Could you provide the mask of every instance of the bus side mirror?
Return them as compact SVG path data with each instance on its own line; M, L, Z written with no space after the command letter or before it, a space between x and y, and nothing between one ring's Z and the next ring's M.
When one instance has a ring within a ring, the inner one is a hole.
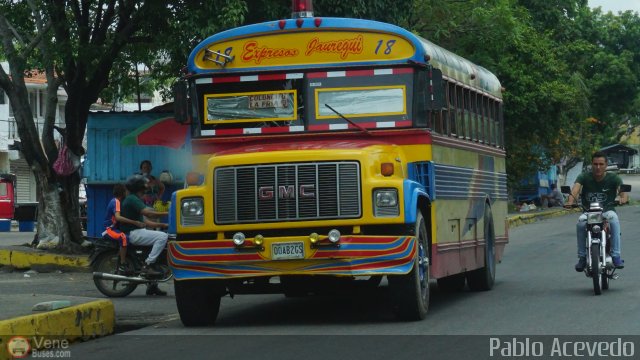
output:
M437 111L441 110L444 106L444 91L442 71L436 68L427 68L424 72L426 77L427 95L427 99L426 104L427 110L433 110Z
M190 123L189 113L188 94L188 89L187 82L183 80L179 80L173 87L174 103L174 114L176 121L182 124Z
M561 186L561 192L564 194L570 194L571 192L571 190L570 186Z

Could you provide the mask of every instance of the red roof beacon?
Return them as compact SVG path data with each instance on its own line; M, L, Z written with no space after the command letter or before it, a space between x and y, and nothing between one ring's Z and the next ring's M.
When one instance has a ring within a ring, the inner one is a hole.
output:
M312 0L292 0L292 18L304 18L313 17L313 9Z

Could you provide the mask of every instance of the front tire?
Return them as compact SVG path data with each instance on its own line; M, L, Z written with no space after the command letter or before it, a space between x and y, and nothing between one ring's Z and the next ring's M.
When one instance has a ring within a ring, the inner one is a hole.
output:
M496 265L495 258L495 233L491 208L485 204L484 227L485 246L484 257L484 267L467 273L467 283L470 289L474 291L484 291L491 290L494 284L495 280Z
M601 295L602 291L602 282L600 256L600 244L592 244L590 249L591 251L591 275L593 282L594 291L595 295Z
M416 253L412 270L407 275L388 276L389 285L394 301L396 316L401 320L414 321L425 319L429 306L429 279L430 275L429 270L429 260L428 235L424 217L419 210L416 219L415 230L414 234L416 239Z
M136 289L138 284L133 282L112 280L94 278L93 280L96 287L101 293L109 297L125 297L131 293ZM108 251L98 255L93 264L93 271L96 272L115 274L116 272L119 256L117 252L113 251ZM131 265L134 260L129 256L127 256L127 260Z
M191 327L213 325L217 318L219 311L221 298L224 294L225 287L224 284L217 280L181 280L183 281L174 280L174 287L177 307L179 312L180 318L184 326Z
M602 281L602 289L604 290L608 290L609 288L609 274L608 276L609 271L608 270L604 270L601 275Z

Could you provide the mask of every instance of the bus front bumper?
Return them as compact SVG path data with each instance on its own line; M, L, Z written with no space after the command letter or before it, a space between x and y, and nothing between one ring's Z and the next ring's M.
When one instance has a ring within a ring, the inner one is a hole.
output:
M258 246L253 239L247 239L242 246L236 246L232 240L209 240L169 241L168 256L170 266L177 280L190 279L225 279L289 275L322 275L345 276L398 275L410 272L415 260L416 240L414 236L381 236L350 235L341 237L339 243L333 244L324 239L313 245L308 237L282 237L264 238Z

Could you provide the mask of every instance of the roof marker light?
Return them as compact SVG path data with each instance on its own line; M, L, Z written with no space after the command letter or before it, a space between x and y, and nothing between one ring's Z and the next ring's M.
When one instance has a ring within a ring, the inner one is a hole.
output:
M302 28L301 27L303 24L303 19L301 18L299 18L296 20L296 24L298 28Z
M292 18L313 17L313 7L312 0L292 0Z
M314 23L316 27L320 27L321 23L322 23L322 19L320 18L315 18L314 21Z
M284 20L279 20L278 24L280 29L284 29L285 25L286 25L286 21Z

